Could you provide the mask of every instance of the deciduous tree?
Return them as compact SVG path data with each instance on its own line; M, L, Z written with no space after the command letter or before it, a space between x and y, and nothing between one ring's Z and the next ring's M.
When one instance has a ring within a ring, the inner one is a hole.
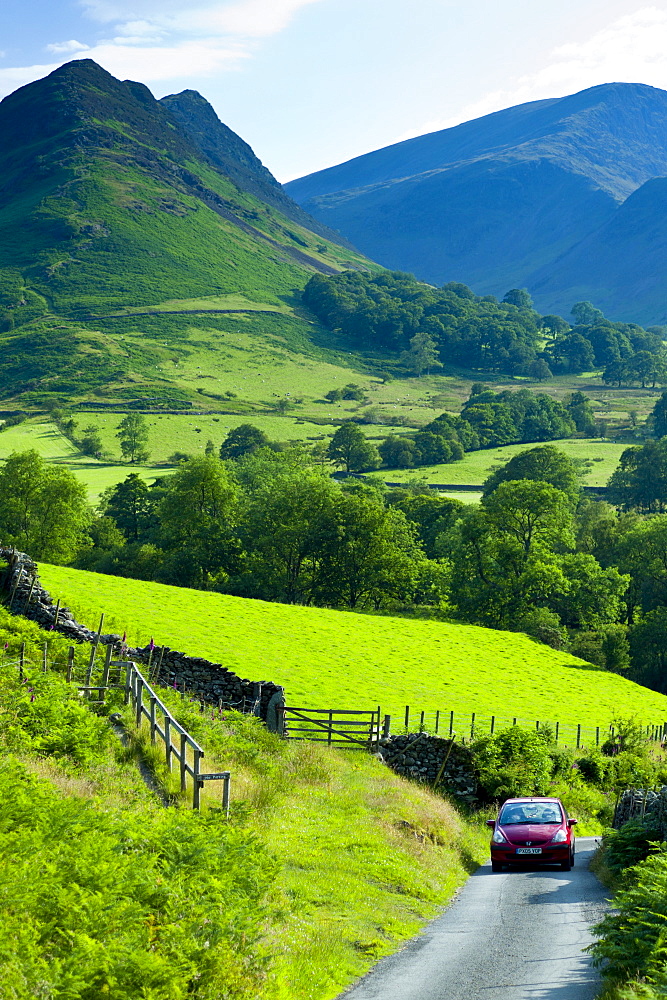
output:
M128 458L132 464L145 461L150 457L146 446L148 439L148 424L142 414L135 412L128 414L119 424L116 436L119 440L122 454L124 458Z
M75 475L65 468L48 465L35 450L12 453L0 470L0 535L5 545L14 545L35 557L58 563L70 561L84 541L87 527L92 518L92 512L88 505L85 486Z
M373 444L367 440L360 428L354 423L347 421L338 428L331 439L328 450L328 456L335 464L344 468L348 473L358 471L377 468L380 464L380 457L377 450Z

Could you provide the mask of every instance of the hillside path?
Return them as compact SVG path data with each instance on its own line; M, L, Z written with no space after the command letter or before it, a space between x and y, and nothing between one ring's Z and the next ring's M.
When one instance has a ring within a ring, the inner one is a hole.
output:
M590 928L604 916L608 892L587 867L598 842L593 838L578 839L576 862L571 873L553 869L512 870L492 875L490 862L478 869L446 911L398 953L383 960L343 996L345 1000L594 1000L601 983L588 955L581 952L593 939Z

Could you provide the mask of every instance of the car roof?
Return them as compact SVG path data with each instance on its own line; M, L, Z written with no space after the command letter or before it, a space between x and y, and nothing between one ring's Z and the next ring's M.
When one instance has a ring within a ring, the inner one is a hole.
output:
M544 802L562 804L560 799L555 797L534 797L513 798L505 800L504 804L502 805Z

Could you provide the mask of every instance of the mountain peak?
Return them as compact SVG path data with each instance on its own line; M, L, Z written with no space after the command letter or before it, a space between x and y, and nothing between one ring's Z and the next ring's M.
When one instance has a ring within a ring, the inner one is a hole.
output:
M220 120L211 104L196 90L185 90L180 93L163 97L160 102L183 133L196 148L219 169L232 179L241 190L249 192L277 209L292 220L335 242L350 246L345 240L309 215L287 195L284 189L256 155L250 145Z

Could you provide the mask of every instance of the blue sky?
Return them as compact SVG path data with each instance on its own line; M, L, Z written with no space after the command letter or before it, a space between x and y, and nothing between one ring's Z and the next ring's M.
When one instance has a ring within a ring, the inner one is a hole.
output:
M599 83L615 81L641 82L667 89L667 0L645 3L622 0L464 0L241 0L130 0L3 0L0 16L0 97L75 57L92 57L117 77L144 81L158 97L188 88L199 90L214 106L221 119L243 137L282 182L408 137L446 127L521 102L567 94Z

